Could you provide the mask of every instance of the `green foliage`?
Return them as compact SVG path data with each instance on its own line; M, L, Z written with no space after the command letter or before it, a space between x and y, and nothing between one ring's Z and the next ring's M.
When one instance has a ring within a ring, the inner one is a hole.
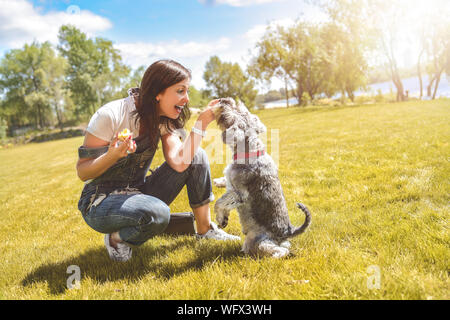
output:
M198 108L202 108L206 107L210 100L211 100L208 95L208 93L203 90L199 90L195 88L195 87L191 85L189 89L189 100L190 98L189 106L191 107Z
M7 132L8 128L7 121L4 119L0 118L0 140L4 141L7 136Z
M311 104L313 100L309 94L307 93L309 92L303 92L301 98L302 99L299 99L300 102L302 106L306 106Z
M61 122L62 112L61 100L64 100L65 93L63 89L65 60L57 56L49 42L41 44L37 43L27 44L21 49L13 49L6 53L4 58L0 61L0 88L5 97L1 106L1 114L7 118L10 126L27 124L32 123L37 127L42 128L55 122L52 108L56 110L58 115L58 122Z
M384 101L383 94L382 95L382 90L380 89L377 90L377 95L375 97L375 101L378 103L380 103Z
M68 62L67 75L67 86L70 90L72 99L77 107L76 110L77 115L91 116L97 108L109 101L119 92L123 89L121 79L127 77L130 71L128 67L122 63L120 54L113 46L111 41L98 37L94 39L88 39L85 33L72 26L69 25L60 27L59 36L59 44L58 48L62 56L66 58Z
M247 75L245 75L240 66L236 63L231 63L223 62L216 56L212 56L206 64L203 77L207 85L211 90L211 95L215 97L231 97L240 100L249 108L253 108L255 105L255 99L258 91L254 89L254 81L250 79Z
M115 93L111 98L113 100L122 98L127 96L128 94L127 92L129 88L136 87L140 87L140 83L145 72L146 68L145 66L139 66L138 68L131 72L128 76L124 78L123 83L121 90Z
M267 94L258 95L257 98L257 103L266 103L268 102L280 100L285 98L286 96L284 89L279 89L281 90L271 90L266 93Z
M248 69L253 76L262 78L267 82L273 77L277 77L285 81L285 91L290 83L295 83L296 87L295 93L300 105L308 104L308 101L303 101L304 93L308 94L309 98L313 100L323 94L330 98L337 92L347 93L353 101L354 92L365 84L365 76L367 64L363 55L363 47L359 39L335 23L319 25L303 22L297 22L293 27L287 28L278 27L274 30L268 29L262 39L257 45L258 54L253 59Z

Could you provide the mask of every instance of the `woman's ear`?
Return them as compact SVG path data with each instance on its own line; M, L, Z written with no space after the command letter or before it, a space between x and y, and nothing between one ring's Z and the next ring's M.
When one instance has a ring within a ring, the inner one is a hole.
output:
M164 91L159 93L159 94L156 95L155 100L159 103L165 90Z

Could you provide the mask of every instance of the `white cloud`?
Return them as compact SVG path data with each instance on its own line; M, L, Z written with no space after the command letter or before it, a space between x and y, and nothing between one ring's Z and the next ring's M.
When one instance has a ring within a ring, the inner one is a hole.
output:
M246 32L232 38L221 38L217 40L209 42L194 42L194 41L182 43L178 41L173 41L154 43L139 42L129 43L116 43L114 47L120 51L124 62L134 68L144 65L146 67L157 60L166 58L175 60L181 63L192 71L192 84L198 88L204 88L206 85L203 79L205 65L211 56L216 55L224 62L238 63L243 70L246 70L252 56L256 44L261 38L265 32L268 25L273 29L277 24L286 27L294 25L294 19L286 19L272 20L269 24L262 24L254 26ZM275 79L274 85L278 87L282 86ZM266 88L261 87L261 88L264 92Z
M282 19L274 20L267 24L259 24L254 26L244 34L244 37L254 44L259 41L266 32L268 28L270 29L274 29L278 26L285 27L285 28L293 26L295 22L293 19L289 18L286 18Z
M230 46L230 39L226 38L222 38L213 42L196 42L192 41L183 43L176 41L156 43L134 42L136 43L120 43L115 45L116 48L120 50L126 63L130 64L131 66L136 67L154 59L164 57L192 58L205 56L214 54L216 51L225 50Z
M107 19L86 10L81 10L76 6L68 6L67 11L51 11L46 13L42 13L40 8L34 7L30 2L23 0L0 0L0 45L11 48L16 48L35 40L40 42L49 41L53 43L57 42L58 31L61 25L68 24L74 25L89 36L94 34L99 31L103 31L112 27L112 23Z
M205 4L212 4L210 5L219 4L224 4L229 5L235 7L239 7L256 5L266 3L275 2L286 1L284 0L199 0L200 3Z
M140 42L128 43L118 43L113 46L120 51L124 62L134 68L144 65L146 67L152 63L160 59L172 59L178 61L191 70L193 75L192 84L198 88L204 87L204 82L202 78L205 65L210 56L217 55L222 52L227 52L231 46L231 40L225 37L211 42L199 42L191 41L183 43L176 41L153 43Z

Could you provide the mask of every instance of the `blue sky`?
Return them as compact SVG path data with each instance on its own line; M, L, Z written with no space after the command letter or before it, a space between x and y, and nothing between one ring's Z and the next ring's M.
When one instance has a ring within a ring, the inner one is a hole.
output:
M111 1L27 0L0 0L0 53L1 57L8 49L20 47L34 40L57 43L57 33L60 25L68 23L74 24L91 37L100 36L110 39L121 53L124 61L133 68L142 65L146 66L161 58L171 58L179 61L193 71L193 86L204 87L202 76L206 61L213 55L218 55L223 61L240 63L242 69L246 67L251 56L251 51L269 23L288 26L302 15L307 19L315 19L319 11L307 5L301 0L167 0L131 1L115 0ZM272 83L276 88L278 83Z
M50 1L34 0L33 5L43 8L44 12L55 11L65 11L71 5L76 5L82 10L88 10L94 13L107 18L113 23L113 27L103 34L118 41L163 41L168 39L189 40L208 40L224 36L232 36L246 31L255 25L269 21L287 18L296 18L302 12L303 2L299 0L270 1L265 3L249 5L240 7L224 4L214 4L202 3L197 0L172 0L128 1L115 0L111 1Z

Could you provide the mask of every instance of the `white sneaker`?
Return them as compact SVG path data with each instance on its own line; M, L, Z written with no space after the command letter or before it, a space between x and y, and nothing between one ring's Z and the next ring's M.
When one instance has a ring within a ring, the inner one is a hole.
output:
M238 236L231 235L227 233L223 230L218 228L216 224L212 222L211 223L211 229L206 232L206 233L202 235L196 234L197 239L205 239L226 240L240 240L242 239Z
M116 249L110 245L110 234L105 234L104 241L107 250L110 258L115 261L119 261L123 262L127 261L131 258L132 254L132 250L130 247L123 243L118 243L117 245L117 249Z

